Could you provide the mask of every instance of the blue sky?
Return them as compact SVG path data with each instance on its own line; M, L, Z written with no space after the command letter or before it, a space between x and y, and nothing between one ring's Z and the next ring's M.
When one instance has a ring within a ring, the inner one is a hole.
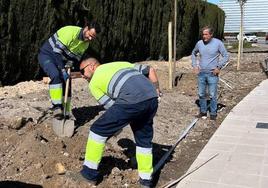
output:
M216 4L218 4L219 0L206 0L209 2Z

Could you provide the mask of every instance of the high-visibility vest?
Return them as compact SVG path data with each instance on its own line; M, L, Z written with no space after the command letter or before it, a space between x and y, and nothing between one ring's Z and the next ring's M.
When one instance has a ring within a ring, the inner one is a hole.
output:
M113 62L109 63L103 64L97 67L89 84L89 88L91 93L96 100L107 109L114 104L114 100L118 97L120 90L124 83L132 76L144 74L144 75L148 74L149 70L149 66L137 64L132 64L128 62Z
M75 60L80 61L81 58L84 53L88 47L89 46L89 42L88 41L84 41L83 36L83 28L76 26L65 26L58 30L54 35L49 38L49 43L51 46L54 52L59 53L61 54L63 59L65 60L69 59L70 60Z

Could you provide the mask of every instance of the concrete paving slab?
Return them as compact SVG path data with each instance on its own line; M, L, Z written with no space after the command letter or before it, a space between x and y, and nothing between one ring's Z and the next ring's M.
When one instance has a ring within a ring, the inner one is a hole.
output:
M268 165L263 165L262 171L262 175L268 177Z
M219 152L219 155L191 174L181 181L177 186L177 188L198 188L202 187L211 188L209 187L218 188L267 188L268 186L268 80L266 80L261 83L253 90L230 112L191 166L189 170L192 169L208 160L209 158Z
M237 145L237 146L234 151L234 152L239 153L246 154L259 155L263 155L261 156L265 155L265 147L261 147L253 145Z
M242 174L230 172L227 172L223 174L220 179L220 183L231 185L241 186L252 187L252 188L255 187L255 188L258 187L260 177L255 175L251 175L240 173Z
M219 135L215 135L214 140L214 142L219 143L223 143L232 144L237 143L240 139L240 137L233 136Z
M255 164L257 163L252 163L232 161L233 162L228 162L228 164L224 167L229 170L228 171L228 172L233 173L238 173L238 174L242 172L246 172L250 175L262 175L263 171L263 167L262 169L263 164L261 163Z
M260 181L260 188L267 188L268 186L268 177L262 177Z

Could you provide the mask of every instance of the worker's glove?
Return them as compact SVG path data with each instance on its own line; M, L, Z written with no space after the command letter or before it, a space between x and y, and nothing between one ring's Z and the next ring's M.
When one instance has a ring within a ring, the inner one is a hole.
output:
M65 69L62 69L62 73L64 81L66 82L69 77L69 75Z

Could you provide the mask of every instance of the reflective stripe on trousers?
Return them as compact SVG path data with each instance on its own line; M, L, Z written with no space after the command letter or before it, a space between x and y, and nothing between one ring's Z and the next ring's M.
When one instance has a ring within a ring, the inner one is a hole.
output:
M51 100L53 104L62 104L63 97L63 93L62 84L50 84L49 87L49 92Z
M95 132L90 131L87 143L86 150L84 165L92 169L97 169L101 160L103 153L105 145L105 143L107 139L107 137L103 137L94 133Z
M153 166L152 165L153 163L152 148L148 148L138 147L137 145L136 150L136 157L138 165L138 172L141 179L150 180L152 179Z

